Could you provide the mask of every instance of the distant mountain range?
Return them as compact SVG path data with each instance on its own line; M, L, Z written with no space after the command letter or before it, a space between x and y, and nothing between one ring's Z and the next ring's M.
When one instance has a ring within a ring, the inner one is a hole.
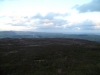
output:
M93 41L100 42L100 35L94 34L72 34L58 33L50 33L42 32L38 32L24 31L0 31L0 38L72 38L83 39Z

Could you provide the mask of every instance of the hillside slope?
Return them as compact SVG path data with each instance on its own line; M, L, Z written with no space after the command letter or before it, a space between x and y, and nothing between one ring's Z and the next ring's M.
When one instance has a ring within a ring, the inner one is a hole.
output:
M15 38L17 39L6 38L2 38L4 39L0 39L0 75L100 75L100 44L95 42L85 40L73 39L59 39L51 38L53 39L48 38L44 39L40 38L42 39L31 39L25 38L21 39Z

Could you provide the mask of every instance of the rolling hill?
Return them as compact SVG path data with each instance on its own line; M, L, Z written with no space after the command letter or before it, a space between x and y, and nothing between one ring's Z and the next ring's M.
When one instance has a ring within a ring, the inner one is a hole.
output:
M100 42L100 35L94 34L72 34L58 33L52 33L40 32L36 32L22 31L1 31L0 34L0 38L72 38L81 39L93 41Z

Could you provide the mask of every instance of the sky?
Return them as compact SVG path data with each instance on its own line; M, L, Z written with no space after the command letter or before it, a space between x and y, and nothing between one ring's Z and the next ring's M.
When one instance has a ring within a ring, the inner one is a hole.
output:
M59 32L70 33L68 32L77 33L83 33L81 32L90 33L100 33L100 0L0 0L0 31L5 31L3 30L10 31L29 31L46 32Z

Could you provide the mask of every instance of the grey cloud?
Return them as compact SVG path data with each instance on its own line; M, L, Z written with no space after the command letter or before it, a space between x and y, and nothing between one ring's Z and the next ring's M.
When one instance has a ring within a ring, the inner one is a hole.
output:
M58 19L54 19L53 23L55 23L53 24L59 26L62 25L69 23L66 21L68 20Z
M50 20L54 18L55 17L60 16L64 17L70 15L67 13L63 14L50 12L49 13L48 12L44 18L46 19L50 19Z
M15 23L6 23L6 25L18 26L26 26L28 25L24 23L26 22L19 22Z
M59 28L63 26L63 25L68 23L67 20L61 19L57 19L53 17L62 16L68 16L67 12L66 14L63 14L50 12L48 13L44 16L43 16L39 13L32 17L31 19L35 20L36 19L40 19L33 24L37 25L37 28L42 29L52 29L56 27L57 25ZM45 24L47 25L44 25Z
M43 16L39 13L34 16L31 18L38 19L43 19Z
M87 30L95 30L95 24L90 20L85 20L84 22L71 25L72 26L67 27L67 29L74 29L78 30L78 28L81 28L79 29L84 31Z
M27 26L33 28L34 29L35 27L37 31L72 31L72 32L80 30L81 31L86 31L90 30L91 31L96 30L95 27L96 25L92 22L94 21L88 20L83 21L85 22L75 24L69 25L68 21L63 19L58 19L54 18L50 20L51 19L48 19L42 18L36 21L35 22L35 17L34 19L32 18L31 17L30 21L28 21L29 17L22 17L27 20L23 21L20 21L16 23L16 22L6 24L6 25L21 26ZM65 27L62 25L67 25ZM29 24L26 23L29 22Z
M67 20L60 19L56 19L44 21L47 19L42 19L40 20L35 22L34 24L37 28L37 30L40 30L47 31L45 30L49 31L53 31L52 30L58 31L63 30L63 25L66 24L67 24ZM46 24L46 25L45 26L45 24Z
M11 25L16 26L26 26L28 25L22 22L19 22Z
M55 18L54 17L60 16L64 17L70 15L67 13L63 14L51 12L48 13L44 16L43 16L39 13L32 17L33 19L37 19L35 18L40 19L47 19L51 20Z
M61 26L65 24L67 24L67 20L61 19L56 19L45 21L44 20L46 19L42 20L42 19L37 22L35 23L41 24L41 25L45 23L48 24L49 23L53 23L54 26Z
M22 18L28 19L28 16L26 16Z
M94 25L93 21L89 20L85 20L84 22L70 25L69 27L68 22L69 21L62 19L58 19L54 18L50 19L42 18L41 19L35 22L34 25L38 28L36 29L45 30L51 30L49 29L53 30L51 29L59 30L57 29L62 30L63 29L63 25L66 25L65 29L66 31L69 30L69 31L72 30L78 30L78 28L83 31L88 30L95 30L95 23ZM44 24L48 24L47 25L48 26L44 26ZM55 28L57 26L60 28ZM52 23L51 25L48 25L49 24Z
M77 9L80 13L87 12L100 12L100 0L92 0L91 2L81 5L75 5L73 8Z
M80 28L83 30L94 30L95 26L95 25L92 21L88 20L85 21L81 23L80 24Z
M45 17L43 18L52 20L54 17L54 16L58 16L60 14L56 13L58 14L54 13L50 12L51 13L47 13Z
M13 26L30 26L30 27L33 27L33 28L36 27L37 29L40 29L40 30L48 30L49 29L50 30L51 29L52 30L52 29L55 29L55 30L62 30L65 29L65 30L78 30L78 27L79 29L84 31L84 30L95 30L95 24L91 20L85 20L84 22L80 23L69 25L68 21L63 19L51 18L51 19L50 18L49 19L48 18L43 18L43 17L41 17L41 14L39 14L40 16L38 16L36 17L35 15L35 18L31 18L27 16L26 17L23 17L25 19L24 21L23 20L18 22L14 21L13 23L9 23L5 25L13 25ZM37 19L37 17L39 18L39 20L37 20L35 21L35 19ZM59 15L59 14L56 14L56 15ZM10 18L13 19L13 17ZM39 17L41 17L40 19ZM49 17L49 16L48 16ZM65 26L66 25L66 26Z

